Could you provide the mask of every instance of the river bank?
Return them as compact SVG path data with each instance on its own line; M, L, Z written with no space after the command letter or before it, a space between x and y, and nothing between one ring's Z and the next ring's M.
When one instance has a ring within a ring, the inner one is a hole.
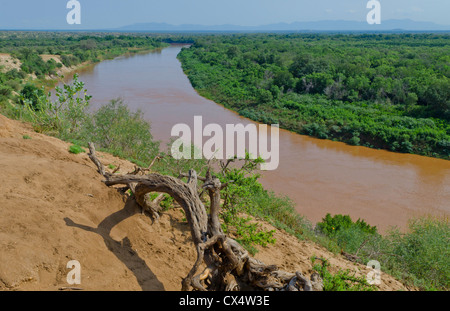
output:
M425 35L412 38L403 35L371 37L349 35L343 37L324 35L302 35L282 36L261 34L253 36L251 41L246 37L208 37L181 52L178 57L194 88L208 98L234 110L244 117L267 124L278 124L282 128L301 134L328 140L341 141L352 145L445 159L450 159L449 140L449 85L445 70L440 69L441 57L447 54L447 50L429 44L429 37ZM435 80L422 76L425 68L439 78ZM448 40L448 36L439 37L444 47ZM392 41L397 42L392 50ZM404 57L406 50L410 57Z
M64 83L70 81L73 77L73 75L91 69L96 65L104 61L108 60L112 60L118 57L129 57L134 55L145 54L153 52L159 51L165 47L157 48L129 48L126 52L116 53L109 53L102 57L102 58L95 61L88 61L69 67L64 66L61 62L59 55L41 55L44 60L53 59L59 63L63 66L57 70L56 76L46 76L45 79L39 79L35 81L36 77L33 77L34 82L40 87L44 86L47 91L54 89L59 83Z
M440 216L449 214L450 188L450 161L373 149L299 135L280 129L280 164L277 170L263 173L262 183L268 189L291 198L296 204L298 213L307 217L313 223L321 220L327 213L351 215L355 220L361 218L378 227L384 232L393 226L405 229L410 218L430 214ZM205 124L215 123L224 127L228 124L249 124L253 122L209 100L199 96L184 73L176 57L181 50L181 46L172 46L157 52L129 57L122 57L100 63L84 71L80 71L80 80L84 82L89 94L93 95L92 106L94 110L106 104L113 98L122 98L132 110L140 109L145 119L151 123L153 137L164 144L170 141L172 126L183 123L193 127L194 116L202 116Z
M116 189L106 187L92 162L86 153L76 155L69 152L70 143L35 132L30 125L0 116L0 162L4 166L0 173L3 180L8 180L0 197L0 237L0 290L39 291L56 291L68 286L66 276L71 270L65 267L69 260L78 260L82 266L82 282L78 287L83 290L122 291L177 291L181 289L181 281L189 272L196 258L196 251L190 237L190 232L180 208L176 206L161 214L160 220L154 223L135 206L126 202ZM327 259L331 265L330 271L334 273L348 269L357 276L364 276L373 270L363 265L351 262L341 255L333 253L310 241L301 241L263 221L258 221L267 230L275 230L276 245L258 246L257 259L269 264L275 264L284 269L302 271L308 278L313 270L312 256ZM99 151L99 157L109 172L109 165L120 166L120 173L125 173L134 169L135 164ZM384 291L408 290L408 288L383 271L382 282L377 289Z
M119 58L112 61L107 61L99 64L92 69L89 73L97 78L102 78L103 74L107 78L99 80L99 85L106 88L110 97L112 91L119 91L120 94L124 89L111 87L111 77L123 79L114 79L114 81L118 83L119 86L124 87L124 81L128 81L127 79L132 77L144 75L148 78L149 71L150 72L157 75L160 85L155 82L156 85L149 84L159 90L159 86L162 85L167 86L167 81L175 81L173 74L179 72L179 63L178 66L174 66L178 63L173 63L174 67L163 65L168 59L164 59L169 55L165 54L168 50L164 50L160 53L138 56L123 58ZM400 253L402 252L403 248L390 250L390 246L408 243L409 236L404 237L401 235L388 237L385 239L379 236L374 236L376 244L366 243L360 239L365 237L363 236L356 236L352 232L351 239L354 247L357 247L356 255L360 255L364 252L369 252L370 259L377 258L380 256L379 260L388 263L392 260L392 258L396 259L398 257L390 257L391 252ZM428 240L433 240L433 245L436 245L437 239L442 240L445 235L445 223L437 223L437 229L440 230L441 226L444 231L443 235L438 233L435 229L435 225L433 221L431 224L425 223L426 226L419 225L419 229L424 228L425 232L418 232L413 231L411 238L415 241L422 240L426 240L424 243L420 242L417 246L426 248L430 245ZM285 210L277 204L281 201L273 200L266 196L263 201L254 201L254 203L260 204L261 211L266 213L270 211L280 218L282 224L284 223L285 228L288 232L291 231L293 226L286 226L287 222L283 215L287 215ZM406 269L415 268L421 265L421 258L416 258L414 254L407 253L405 254L400 254L398 258L408 259L412 255L411 261L404 262L402 265L407 264ZM305 231L299 230L296 236L301 239L308 239L309 236L314 240L319 238L313 230L305 227ZM192 106L186 106L186 102L181 101L182 105L177 105L178 113L187 111L190 112L179 116L186 121L191 113L196 113L196 111L191 111ZM433 260L437 258L445 252L445 246L439 249L426 250L427 257L424 257L425 263L428 262L426 258L430 256L434 259ZM129 122L126 122L126 126L119 128L119 131L112 131L111 134L123 136L124 135L128 135L128 131L133 128ZM201 106L201 111L212 109L220 108L218 105L208 102L209 103ZM177 91L173 87L170 89L164 89L160 91L169 91L164 93L164 94L170 98ZM335 241L326 239L321 242L329 248L332 247ZM171 104L167 97L165 97L163 103L165 108L166 107ZM138 90L127 90L126 94L136 95ZM149 64L150 59L148 57L150 56L156 56L155 63ZM198 102L199 98L197 94L191 102ZM390 265L397 267L398 262L391 262ZM92 141L89 134L83 138ZM380 250L378 242L384 245L382 250ZM135 62L136 67L130 65L130 60L133 60L132 64ZM123 98L128 106L130 104L127 100L127 98ZM103 72L98 70L99 67L103 67L106 66L106 68L102 68ZM163 170L171 169L162 165ZM91 133L91 131L87 132L85 127L84 134ZM30 138L24 135L23 139L27 140ZM214 111L217 122L217 110ZM155 70L155 64L159 69L161 71ZM417 271L428 271L421 268ZM145 129L146 135L148 135L148 131L146 127ZM123 116L123 110L118 116ZM182 171L190 168L191 166L184 168ZM197 93L190 88L190 89L195 95ZM294 225L300 225L301 230L301 223L297 224L297 221ZM183 100L186 101L186 96L183 96ZM84 145L87 142L83 140L82 144ZM334 249L334 251L339 252L339 249ZM425 233L430 230L431 230L430 234ZM111 121L118 119L114 117ZM441 261L445 262L445 255L444 258ZM366 246L361 250L362 245ZM120 75L117 74L119 68ZM149 98L142 94L144 98ZM153 108L151 112L156 112ZM245 122L247 120L243 119L241 121ZM224 109L223 114L227 113ZM190 165L197 164L192 162ZM394 242L389 240L393 238ZM110 144L106 144L107 148ZM438 254L434 253L438 250ZM410 263L413 267L409 267ZM177 52L173 50L170 52ZM174 60L171 56L170 59ZM183 74L182 77L186 78ZM386 258L383 257L387 254ZM145 105L146 103L140 103ZM166 121L168 117L164 119ZM329 154L330 150L327 151ZM159 112L164 112L164 110ZM145 167L149 164L143 166Z

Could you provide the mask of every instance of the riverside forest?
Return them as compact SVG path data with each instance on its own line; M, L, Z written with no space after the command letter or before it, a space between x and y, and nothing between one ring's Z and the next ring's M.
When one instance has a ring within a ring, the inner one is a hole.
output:
M450 153L450 47L448 34L372 34L350 35L305 34L277 35L255 34L257 35L213 36L198 38L191 48L183 50L179 57L192 84L201 94L253 120L268 124L280 124L280 127L295 132L320 138L342 141L350 144L449 159Z
M245 158L234 166L224 162L217 163L214 172L207 159L178 161L165 152L151 134L152 128L140 111L132 111L123 100L112 98L110 102L96 110L91 109L91 102L95 100L75 73L78 69L126 54L137 54L163 49L173 43L186 44L178 56L184 72L192 85L199 94L249 119L266 124L279 124L281 128L300 134L359 146L436 158L440 161L450 160L450 36L446 34L262 34L187 34L43 32L0 31L0 113L9 118L26 122L37 132L56 137L73 145L68 152L75 154L87 152L109 185L138 182L147 176L156 176L175 188L167 194L152 193L144 199L135 193L135 188L128 186L127 195L143 200L153 218L176 205L173 193L184 186L180 178L189 178L187 184L194 194L197 184L197 175L182 175L196 171L202 192L198 195L196 209L206 224L209 220L200 202L207 202L207 212L213 214L215 247L222 259L210 253L203 254L218 265L235 257L260 278L258 268L268 269L252 259L258 248L277 243L271 232L251 220L261 219L301 240L309 240L364 266L371 260L380 261L382 270L408 286L421 290L448 290L450 286L450 229L447 217L422 217L411 219L405 232L395 227L382 235L376 226L363 219L354 220L348 215L325 214L320 222L314 224L296 212L293 200L262 187L258 167L262 159ZM314 271L323 281L318 287L328 290L378 290L364 278L357 277L350 271L330 272L328 260L312 257ZM95 149L132 161L136 166L136 173L149 172L134 179L114 173L110 174L96 156ZM200 249L206 244L204 232L193 230ZM239 257L226 247L227 241L239 252ZM300 275L296 275L297 283L311 284ZM208 279L218 280L211 270ZM192 215L186 214L186 221L192 223ZM207 287L206 280L201 286L196 283L197 289ZM196 278L191 274L186 280L194 282ZM215 285L223 289L225 283L221 281ZM225 236L231 234L235 240L230 240ZM236 274L233 267L227 274ZM69 84L66 77L74 78ZM62 82L64 87L54 87Z

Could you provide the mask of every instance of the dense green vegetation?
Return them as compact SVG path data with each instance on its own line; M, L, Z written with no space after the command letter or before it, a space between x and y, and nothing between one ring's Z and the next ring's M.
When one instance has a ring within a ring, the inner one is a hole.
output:
M279 124L283 128L296 132L321 138L343 141L350 144L437 157L450 158L450 36L446 34L335 35L303 34L278 35L272 34L255 34L251 35L213 35L196 38L193 46L182 51L179 56L185 71L195 89L201 94L253 120L269 124Z
M52 88L56 84L57 72L62 66L71 67L94 63L128 53L137 53L167 46L158 35L151 36L143 34L110 34L93 33L15 32L0 32L0 53L6 53L11 55L17 64L21 64L19 69L3 70L0 65L0 106L9 100L23 103L17 93L36 102L35 90L38 85L39 96L41 84ZM51 59L44 61L41 55L55 55L60 57L61 63ZM38 78L33 80L33 75Z
M328 214L316 227L316 231L327 236L343 252L355 255L359 262L366 263L373 259L381 262L381 270L386 272L408 283L427 290L448 289L450 285L450 249L449 245L450 229L448 219L428 218L412 219L409 223L409 229L407 233L402 233L396 228L381 236L377 231L376 227L372 227L362 220L352 221L348 215L338 215L332 216Z
M76 33L33 32L0 32L0 53L10 53L22 62L21 70L29 74L34 73L38 77L55 73L55 69L61 66L51 59L45 63L39 55L60 55L62 63L68 67L76 65L85 62L96 62L118 56L127 52L131 52L144 51L166 46L160 37L146 35L132 34Z

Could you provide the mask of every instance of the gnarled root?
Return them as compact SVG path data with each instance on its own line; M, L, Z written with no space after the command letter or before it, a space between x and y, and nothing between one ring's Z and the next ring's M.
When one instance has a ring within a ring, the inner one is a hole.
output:
M105 178L104 182L107 186L122 185L128 186L134 194L136 201L144 210L148 211L157 218L160 210L159 204L163 198L163 193L168 193L183 209L190 228L193 241L197 251L197 258L192 268L188 274L182 281L182 290L214 290L227 291L242 290L295 291L309 291L322 289L322 282L317 275L313 275L311 281L299 272L291 273L279 270L276 265L267 265L249 256L248 252L237 242L224 234L221 227L219 218L220 206L220 192L227 184L222 185L219 179L207 172L206 177L199 177L193 169L187 174L181 174L179 178L152 173L148 173L142 169L137 169L132 173L124 175L111 174L106 171L101 162L96 158L94 145L90 142L89 147L90 151L89 157L97 167L99 173ZM208 215L205 207L200 199L197 187L198 180L203 181L203 190L208 191L210 198L210 214ZM154 201L150 200L148 195L151 191L161 193ZM203 263L207 266L202 272L198 273L199 268ZM181 178L187 178L187 182L182 181Z

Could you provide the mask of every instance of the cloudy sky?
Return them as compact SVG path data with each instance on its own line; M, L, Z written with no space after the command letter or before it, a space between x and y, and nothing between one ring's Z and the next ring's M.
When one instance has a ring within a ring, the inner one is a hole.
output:
M365 21L368 11L366 7L368 0L191 0L80 0L82 21L81 25L67 25L66 16L69 11L66 7L68 0L0 0L0 29L98 29L115 28L131 24L152 22L178 25L183 24L194 24L213 25L230 24L246 26L255 26L283 22L290 23L299 21L342 20ZM382 11L382 19L411 19L417 21L426 21L444 25L449 25L450 0L380 0Z

